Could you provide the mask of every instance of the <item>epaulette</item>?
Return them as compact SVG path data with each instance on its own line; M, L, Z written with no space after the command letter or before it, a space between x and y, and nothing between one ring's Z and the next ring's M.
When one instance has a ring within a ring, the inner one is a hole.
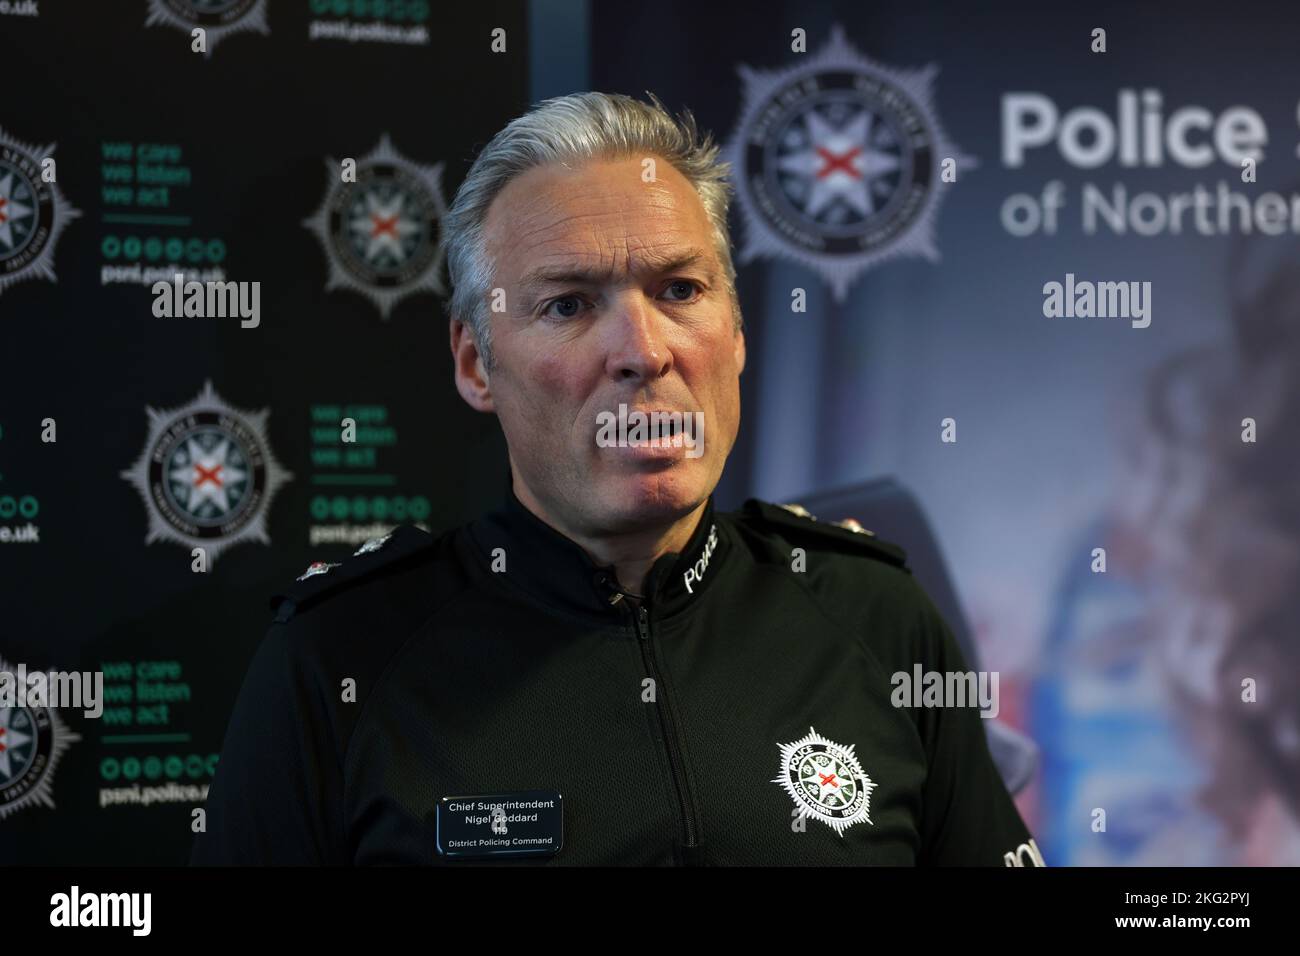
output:
M277 623L285 623L296 613L332 594L369 579L403 559L431 546L435 540L434 536L412 525L403 525L383 536L366 541L348 558L341 562L314 562L291 585L272 597L270 603Z
M899 545L880 539L852 518L836 522L820 521L799 504L773 504L752 498L745 501L741 512L772 528L789 533L792 538L825 542L829 541L843 545L863 554L908 570L906 552Z

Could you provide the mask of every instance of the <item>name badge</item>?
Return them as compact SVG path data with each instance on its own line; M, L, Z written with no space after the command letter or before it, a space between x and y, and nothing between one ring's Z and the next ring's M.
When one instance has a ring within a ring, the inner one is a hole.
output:
M436 850L449 859L463 858L551 856L558 852L563 844L563 797L557 790L526 790L515 792L465 796L443 796L436 807Z

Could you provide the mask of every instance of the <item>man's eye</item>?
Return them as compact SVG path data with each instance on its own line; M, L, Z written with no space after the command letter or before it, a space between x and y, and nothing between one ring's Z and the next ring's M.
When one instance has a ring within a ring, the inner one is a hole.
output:
M676 291L683 291L684 295L680 298L670 294L671 301L683 302L690 301L695 295L699 287L697 283L692 280L675 280L669 285L665 291L669 293Z
M577 295L569 295L552 300L543 311L544 316L566 319L575 317L581 311L582 301ZM554 314L552 309L558 309Z

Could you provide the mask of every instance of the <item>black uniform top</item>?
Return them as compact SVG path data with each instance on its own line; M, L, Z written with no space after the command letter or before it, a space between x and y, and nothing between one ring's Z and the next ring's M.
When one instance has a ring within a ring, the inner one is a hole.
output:
M532 865L1009 864L1037 858L1037 850L991 758L977 709L892 705L892 673L967 669L955 639L893 544L751 499L738 514L715 512L711 500L686 550L654 562L643 603L617 590L615 577L509 495L503 509L436 537L408 525L337 566L318 570L272 600L276 618L250 667L234 710L207 803L206 831L196 838L192 863L476 864L442 855L436 846L436 806L443 797L548 790L563 794L563 846L556 854L524 860Z

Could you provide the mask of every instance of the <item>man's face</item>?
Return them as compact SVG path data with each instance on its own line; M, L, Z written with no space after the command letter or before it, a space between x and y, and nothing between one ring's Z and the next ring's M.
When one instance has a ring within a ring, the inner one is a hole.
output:
M548 517L575 531L593 536L643 530L681 518L699 506L715 488L739 427L739 376L744 364L744 339L735 329L731 301L706 212L689 182L665 160L655 158L657 182L644 182L641 157L590 162L576 169L557 164L534 168L514 179L492 202L485 225L488 252L495 269L494 286L504 291L504 311L490 314L494 366L477 392L473 381L482 369L457 349L457 385L473 406L497 412L504 432L516 481ZM694 451L681 444L604 448L597 438L622 403L631 412L678 412L703 425Z

